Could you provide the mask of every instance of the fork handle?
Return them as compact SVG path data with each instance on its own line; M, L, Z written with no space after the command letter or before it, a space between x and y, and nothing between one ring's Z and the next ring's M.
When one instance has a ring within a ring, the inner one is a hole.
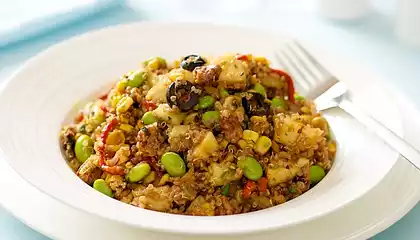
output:
M420 171L420 152L415 148L400 137L381 123L373 118L366 114L358 108L350 101L346 99L344 99L337 105L342 109L354 117L363 124L369 129L380 137L392 148L396 150L415 167Z

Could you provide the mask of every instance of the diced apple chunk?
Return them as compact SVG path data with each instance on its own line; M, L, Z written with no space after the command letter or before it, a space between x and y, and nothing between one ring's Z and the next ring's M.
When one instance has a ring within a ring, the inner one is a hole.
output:
M234 59L223 61L220 64L222 71L219 76L219 85L223 87L228 88L240 89L246 86L247 74L247 68L242 61Z
M154 110L153 111L153 115L159 119L167 122L173 125L177 125L181 124L184 119L186 115L186 113L182 113L174 110L167 104L161 104Z
M211 155L211 154L215 152L219 149L219 145L215 137L212 132L208 132L202 141L197 147L195 150L195 154L193 154L197 157L207 157Z
M228 163L212 163L209 168L210 178L210 182L215 186L222 186L227 184L232 181L239 180L242 176L242 171L237 171L234 166Z
M281 167L277 167L279 168L268 168L267 171L268 185L271 186L275 186L281 183L287 182L288 181L292 179L298 172L298 170L296 169L290 170L292 169L288 169Z

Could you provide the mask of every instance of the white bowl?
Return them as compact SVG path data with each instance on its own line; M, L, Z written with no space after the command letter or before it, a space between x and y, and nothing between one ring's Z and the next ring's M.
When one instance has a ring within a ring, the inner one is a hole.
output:
M80 36L54 46L28 62L8 83L0 95L1 129L0 152L15 170L26 180L45 193L72 207L106 218L149 230L204 235L237 234L282 228L314 219L329 213L360 197L381 181L397 160L399 155L366 131L348 115L338 110L326 114L338 141L338 153L332 169L318 185L303 195L282 205L251 213L227 216L207 217L179 216L141 209L116 201L97 192L83 182L71 171L61 154L58 138L60 127L69 115L75 104L94 96L125 72L137 68L144 59L157 55L172 59L191 53L198 53L204 55L218 55L228 52L240 52L266 56L273 60L273 53L286 38L259 31L234 27L202 24L168 23L136 23L102 30ZM353 91L356 97L355 101L363 104L370 112L397 132L401 132L401 121L395 104L384 91L380 91L360 75L358 78L343 79ZM387 106L377 108L371 106Z

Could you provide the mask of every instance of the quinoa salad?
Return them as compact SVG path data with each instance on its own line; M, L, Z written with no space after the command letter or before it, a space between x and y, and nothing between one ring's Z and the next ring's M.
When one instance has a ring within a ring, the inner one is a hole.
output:
M244 213L267 208L280 204L299 196L321 181L332 166L336 150L336 142L332 139L328 122L317 112L313 102L298 95L295 91L292 78L284 71L272 68L267 58L240 54L232 54L214 57L188 55L172 62L156 56L143 62L139 68L123 75L109 91L90 102L79 112L72 123L64 125L60 132L60 142L65 159L78 177L97 191L116 200L142 208L169 213L200 216L212 216Z

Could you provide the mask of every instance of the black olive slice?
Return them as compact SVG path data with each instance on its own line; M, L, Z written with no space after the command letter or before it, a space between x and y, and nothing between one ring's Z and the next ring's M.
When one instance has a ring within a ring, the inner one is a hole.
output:
M246 113L248 116L252 116L257 115L257 116L268 115L269 113L270 105L266 102L265 101L265 97L262 95L258 93L254 92L248 92L242 99L242 104L244 108Z
M199 92L200 90L195 87L191 82L187 81L176 81L172 83L171 83L167 90L166 94L166 98L168 103L171 107L175 105L176 106L182 111L187 111L193 108L198 102Z
M197 55L187 55L183 60L180 65L183 69L187 70L192 72L196 67L199 67L205 65L206 62L205 61L201 56Z

